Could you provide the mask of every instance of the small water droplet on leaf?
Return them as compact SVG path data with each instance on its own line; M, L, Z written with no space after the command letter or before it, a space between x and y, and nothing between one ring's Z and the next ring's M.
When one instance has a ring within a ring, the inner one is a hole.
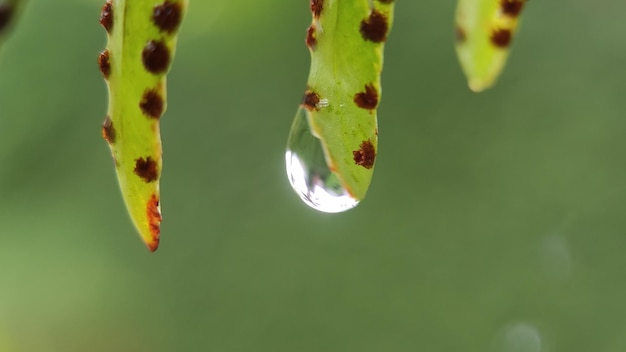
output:
M334 213L345 211L353 208L360 202L353 197L343 185L339 177L332 171L327 162L321 141L310 130L308 119L308 111L301 107L297 113L289 135L285 157L287 173L290 184L294 190L306 204L315 209L323 212Z

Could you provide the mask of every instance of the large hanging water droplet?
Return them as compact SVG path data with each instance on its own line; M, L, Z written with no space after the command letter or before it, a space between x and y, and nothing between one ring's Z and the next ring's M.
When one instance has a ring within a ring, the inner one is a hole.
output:
M309 128L308 117L309 112L305 108L300 107L293 122L287 144L286 159L286 165L287 173L291 186L306 204L317 210L330 213L346 211L356 206L360 201L351 196L345 188L336 174L332 172L328 166L320 139L314 136Z

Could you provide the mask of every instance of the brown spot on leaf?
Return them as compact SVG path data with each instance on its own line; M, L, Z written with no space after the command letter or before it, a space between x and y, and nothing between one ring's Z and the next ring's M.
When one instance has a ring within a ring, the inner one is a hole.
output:
M318 94L310 90L307 90L303 98L302 104L306 109L310 111L317 110L317 106L320 101L320 98Z
M466 40L466 34L463 28L457 25L455 28L455 35L456 43L459 44L464 43Z
M150 156L143 158L139 158L135 160L135 164L134 173L141 178L147 183L153 182L157 180L159 176L157 162L153 160Z
M144 92L142 99L139 105L143 113L147 116L158 120L163 113L164 109L164 101L160 93L155 89L149 89Z
M110 61L109 50L107 49L99 54L98 60L98 64L100 68L100 70L104 78L107 79L109 78L111 71Z
M319 17L323 9L324 1L325 0L311 0L310 3L310 7L314 17L317 18Z
M169 34L175 33L179 27L182 20L182 15L183 11L182 6L180 2L174 2L166 0L163 4L154 7L153 12L152 18L154 22L159 28L160 30Z
M373 145L369 140L361 142L359 150L353 151L353 157L355 164L360 165L367 169L371 169L373 167L376 155L376 153Z
M377 43L384 42L386 38L389 27L387 17L383 14L377 10L373 10L370 14L368 18L363 20L360 25L360 31L364 39Z
M525 1L526 0L501 0L501 11L504 15L512 17L517 17L521 12L523 8Z
M145 68L150 72L154 74L162 74L166 72L170 64L170 53L169 49L163 41L158 41L150 40L146 45L143 50L142 55L142 61Z
M365 85L365 91L355 94L354 101L358 107L369 110L375 109L378 104L378 92L372 83Z
M394 0L378 0L378 2L385 4L389 4L393 3Z
M316 27L313 23L308 29L307 32L306 43L308 47L312 50L314 50L317 43L316 34Z
M505 48L509 46L512 39L512 34L510 30L506 29L495 29L492 33L490 39L493 45L500 48Z
M13 17L15 10L14 6L9 4L2 4L4 5L0 5L0 32L7 28Z
M113 26L113 8L111 0L108 0L103 7L101 12L100 21L99 21L106 31L110 34Z
M151 232L152 241L148 242L147 245L150 251L153 252L158 248L160 239L160 226L162 219L161 213L159 207L159 200L157 196L153 194L150 199L147 203L146 208L146 213L148 221L149 228Z
M116 131L110 118L111 117L107 115L103 124L102 129L102 134L104 139L110 144L111 144L115 143L116 139Z

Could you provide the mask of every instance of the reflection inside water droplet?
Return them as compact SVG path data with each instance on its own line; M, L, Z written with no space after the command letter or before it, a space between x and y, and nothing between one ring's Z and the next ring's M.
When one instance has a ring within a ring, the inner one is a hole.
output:
M356 206L360 202L353 198L343 186L337 175L332 172L328 166L320 140L313 135L309 127L308 118L308 111L300 106L295 118L289 135L285 157L288 178L292 187L306 204L317 210L330 213L346 211Z

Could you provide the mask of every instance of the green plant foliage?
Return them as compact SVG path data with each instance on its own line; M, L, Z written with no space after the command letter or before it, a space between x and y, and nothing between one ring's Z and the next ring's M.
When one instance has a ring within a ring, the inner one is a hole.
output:
M166 108L166 75L170 68L174 56L177 32L188 3L183 0L166 0L162 2L151 0L115 0L107 2L103 8L100 22L107 31L109 40L107 49L99 55L99 65L109 87L109 103L108 114L103 126L103 135L110 147L123 197L132 219L140 235L152 252L158 248L161 222L159 182L162 166L162 151L159 128L159 120Z
M470 89L476 92L482 91L490 87L494 84L505 65L513 39L516 33L520 15L527 0L459 0L456 13L456 50L463 70L467 78Z
M364 198L371 180L378 143L377 110L381 95L380 75L383 67L383 47L392 25L393 17L393 1L346 0L340 1L311 0L313 22L307 32L306 42L311 52L311 67L304 99L296 116L288 143L287 163L288 173L293 187L306 203L319 210L331 212L348 210ZM340 198L348 201L336 206L328 204L337 203Z

